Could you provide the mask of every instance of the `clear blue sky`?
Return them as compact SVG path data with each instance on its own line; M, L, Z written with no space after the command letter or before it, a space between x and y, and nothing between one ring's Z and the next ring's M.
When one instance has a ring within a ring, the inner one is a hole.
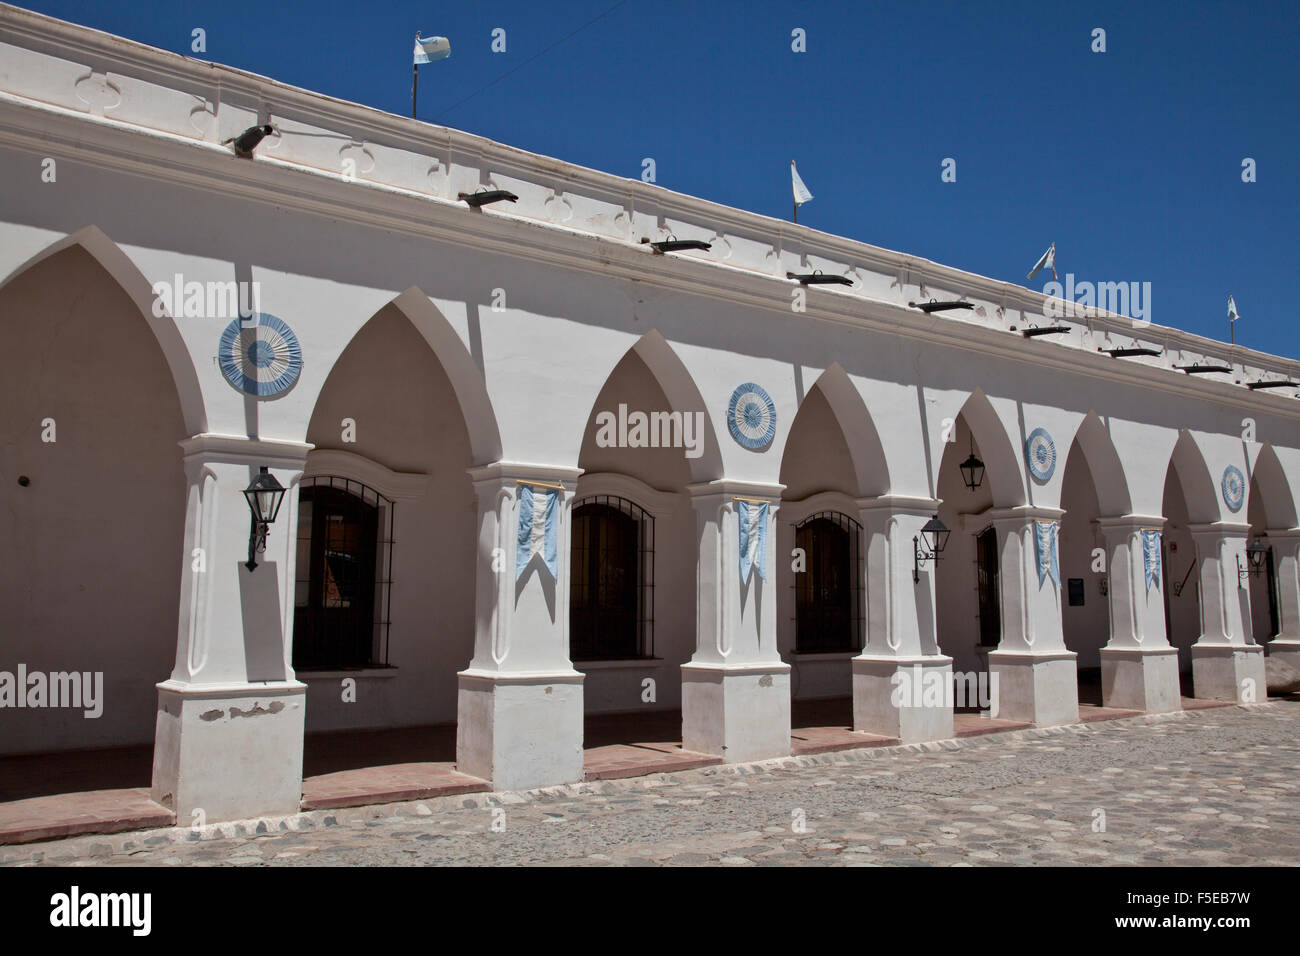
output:
M812 2L796 0L561 0L557 2L250 2L242 0L29 3L42 12L188 55L194 27L207 30L207 59L408 116L414 33L450 37L452 57L421 68L420 118L626 177L640 177L642 157L654 157L661 186L776 217L792 213L788 162L794 158L815 199L799 212L809 226L1019 284L1050 241L1057 242L1057 270L1082 280L1152 282L1151 321L1227 340L1226 296L1234 294L1240 313L1238 343L1300 359L1300 328L1293 302L1300 230L1300 2L1234 4L1200 2ZM957 182L939 179L944 157L957 159ZM806 30L807 53L791 52L791 30ZM1256 159L1258 182L1242 183L1244 157ZM506 29L506 53L489 50L495 27ZM1106 29L1106 53L1091 52L1094 27Z

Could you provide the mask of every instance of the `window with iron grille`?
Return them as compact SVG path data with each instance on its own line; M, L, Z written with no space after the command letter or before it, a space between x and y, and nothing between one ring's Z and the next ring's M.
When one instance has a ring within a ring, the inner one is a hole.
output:
M293 647L293 668L306 670L388 665L394 503L362 482L340 477L305 478L300 486L296 569Z
M795 573L796 653L822 653L861 650L863 634L861 528L856 521L840 513L826 511L814 515L795 525L796 546L801 549L806 562L804 571Z
M649 513L627 499L606 495L587 497L575 504L572 514L570 621L570 654L573 661L649 658L653 656L654 519Z

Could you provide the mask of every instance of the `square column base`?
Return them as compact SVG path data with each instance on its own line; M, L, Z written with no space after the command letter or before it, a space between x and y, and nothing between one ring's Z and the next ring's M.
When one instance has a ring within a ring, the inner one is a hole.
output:
M780 662L728 666L693 664L682 665L683 749L718 756L730 764L788 756L791 751L791 713L790 666Z
M1037 654L995 650L988 654L989 668L995 702L993 714L1000 719L1031 722L1035 725L1045 727L1077 723L1079 719L1076 653L1067 651L1054 651Z
M300 812L306 693L306 685L295 680L252 685L197 685L168 680L157 685L159 692L151 799L174 810L178 827L271 815L288 815Z
M1148 649L1134 648L1101 648L1100 653L1102 678L1103 706L1112 708L1138 710L1150 713L1168 713L1182 710L1177 648L1166 647Z
M952 659L944 656L893 657L864 655L852 659L853 685L853 727L855 731L897 738L902 744L951 739L954 735L952 681Z
M1259 645L1232 645L1194 644L1191 649L1193 664L1194 691L1196 698L1260 704L1267 699L1267 684L1263 648Z
M458 674L457 771L489 780L497 791L524 790L577 782L583 779L583 674L577 673L507 675L498 673L465 671Z

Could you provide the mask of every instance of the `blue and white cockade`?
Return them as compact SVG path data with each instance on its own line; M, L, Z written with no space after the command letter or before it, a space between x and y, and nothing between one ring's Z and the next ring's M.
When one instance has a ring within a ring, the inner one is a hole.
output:
M1040 427L1033 430L1026 441L1025 448L1026 459L1030 473L1036 479L1043 482L1050 480L1055 468L1057 457L1054 442L1046 430Z
M1229 510L1235 513L1239 511L1244 503L1245 491L1245 482L1244 475L1237 467L1230 465L1224 471L1221 481L1223 499Z
M292 329L282 319L260 311L247 319L237 318L224 330L220 340L218 358L222 373L230 384L248 394L260 397L279 395L289 390L297 381L303 364L301 347Z
M751 450L757 450L767 447L774 438L776 426L775 406L767 392L759 384L745 383L736 388L730 400L727 419L730 432L737 443Z

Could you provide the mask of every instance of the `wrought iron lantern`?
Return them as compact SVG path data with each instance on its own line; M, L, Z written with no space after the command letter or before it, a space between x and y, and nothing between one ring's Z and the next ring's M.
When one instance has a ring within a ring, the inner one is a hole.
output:
M249 557L246 566L251 572L257 567L256 554L265 551L266 539L269 527L276 519L286 490L275 477L269 473L268 467L262 466L248 488L243 491L251 512L251 525L249 543Z
M940 553L944 551L951 532L939 519L937 514L922 527L920 536L914 536L914 582L919 582L919 572L920 566L930 560L938 561ZM921 546L924 538L924 547Z
M973 437L971 443L970 454L959 466L962 473L964 485L971 491L978 489L982 483L986 466L983 461L975 455L973 447Z

